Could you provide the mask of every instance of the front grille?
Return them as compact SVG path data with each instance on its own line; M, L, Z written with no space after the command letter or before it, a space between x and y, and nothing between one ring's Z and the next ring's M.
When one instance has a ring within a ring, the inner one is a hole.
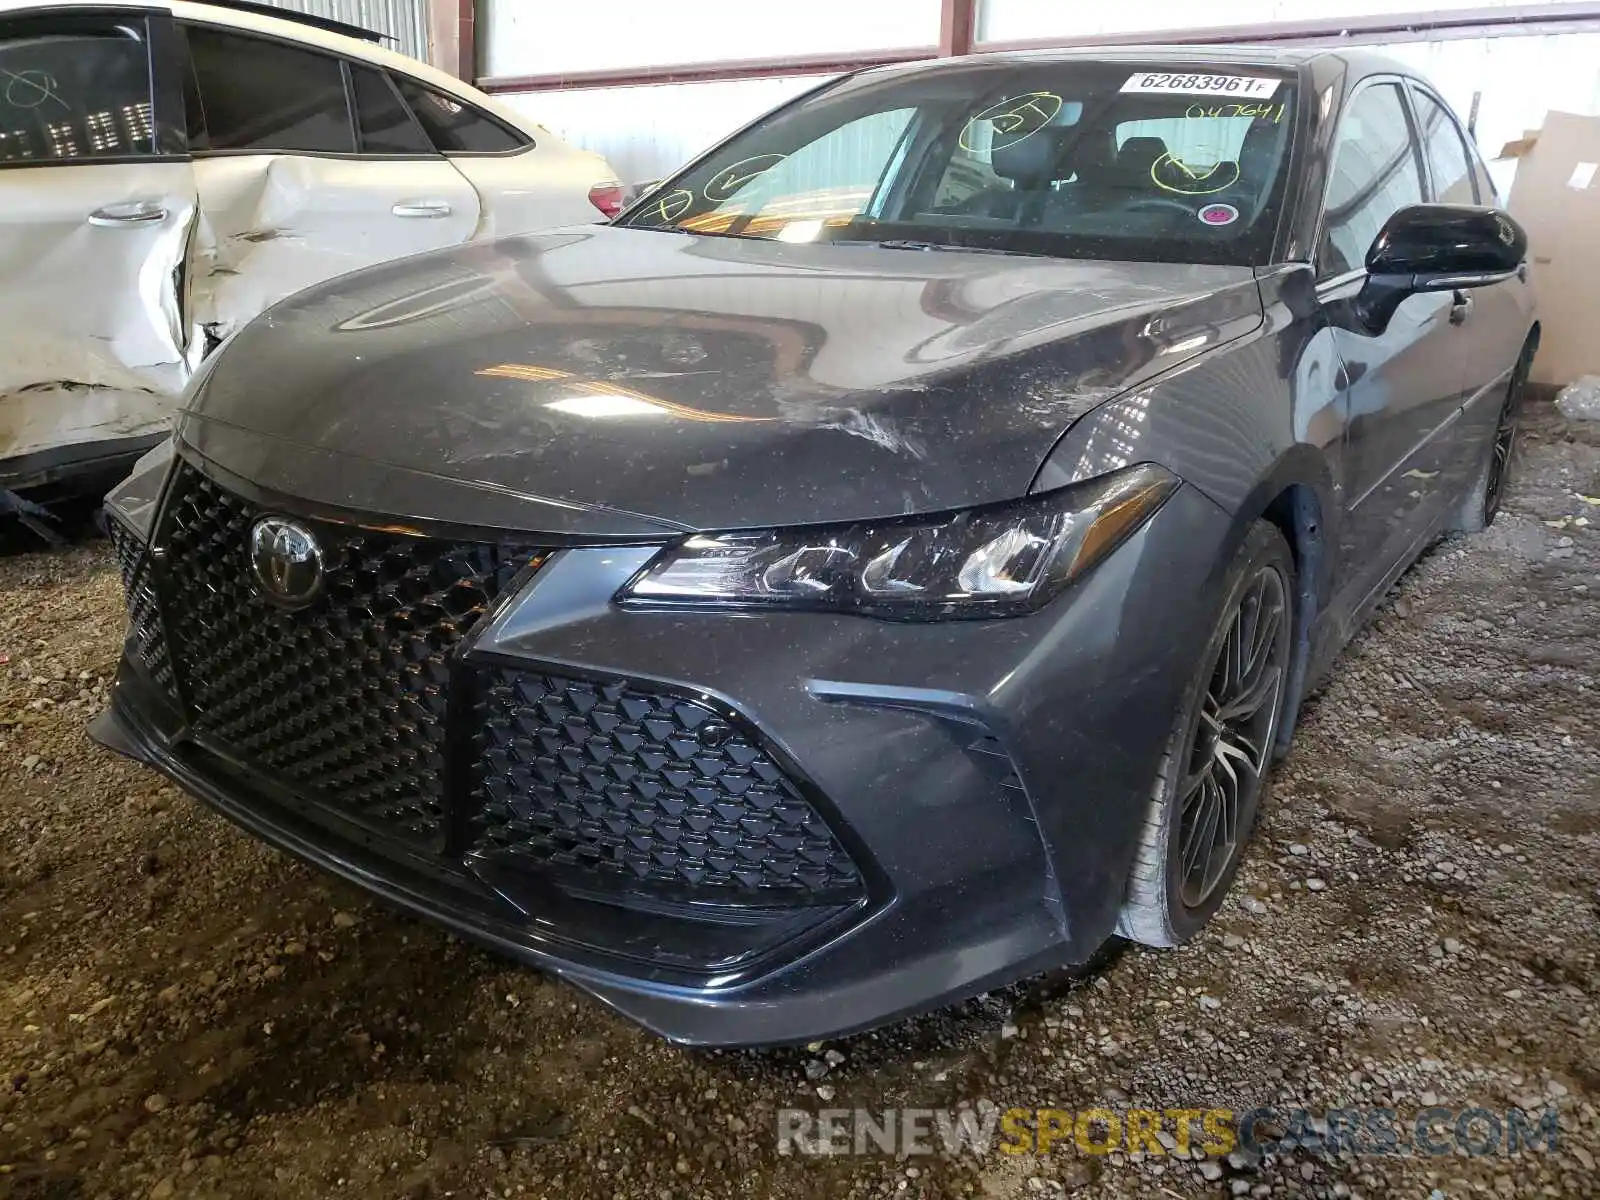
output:
M139 663L162 691L171 695L174 681L173 669L158 608L146 549L141 539L113 516L105 523L118 560L128 611L128 636L130 646Z
M261 511L185 465L161 524L166 556L164 591L182 682L198 733L265 777L397 840L436 848L446 829L445 743L451 654L465 633L535 553L485 543L459 543L309 522L324 550L325 595L304 611L284 611L263 600L253 585L247 545L250 528Z
M424 538L304 519L323 550L324 592L304 609L289 611L269 603L256 589L249 556L250 532L265 511L180 461L158 524L155 566L134 534L112 525L130 608L130 649L181 708L204 748L242 769L313 820L331 812L374 833L376 842L437 859L454 869L489 858L586 898L625 904L717 903L769 909L854 902L864 893L863 874L819 811L745 718L637 680L591 679L477 663L457 653L469 632L520 573L537 565L545 553L533 547Z
M476 851L507 856L517 864L591 881L595 886L742 903L830 902L859 896L862 881L856 867L827 825L741 717L719 714L706 704L620 680L596 681L503 669L489 675L474 706L481 808L475 819Z

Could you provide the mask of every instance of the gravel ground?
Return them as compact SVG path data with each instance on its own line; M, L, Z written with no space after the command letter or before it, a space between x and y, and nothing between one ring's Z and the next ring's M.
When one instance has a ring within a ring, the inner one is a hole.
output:
M1177 952L1115 952L1091 974L1033 982L881 1033L802 1050L730 1054L678 1050L640 1032L578 993L390 912L255 843L158 780L86 742L82 725L103 704L123 625L113 559L104 542L0 560L0 1196L20 1197L328 1196L792 1197L1006 1195L1600 1196L1600 1023L1595 1006L1600 929L1600 725L1595 718L1600 532L1600 436L1536 404L1506 514L1489 533L1444 543L1408 575L1308 709L1229 904L1200 942ZM1517 1157L1326 1157L1299 1151L1192 1162L1171 1154L1085 1155L1066 1142L1051 1154L818 1157L777 1153L777 1111L783 1107L989 1107L1387 1107L1406 1115L1428 1105L1560 1111L1558 1148Z

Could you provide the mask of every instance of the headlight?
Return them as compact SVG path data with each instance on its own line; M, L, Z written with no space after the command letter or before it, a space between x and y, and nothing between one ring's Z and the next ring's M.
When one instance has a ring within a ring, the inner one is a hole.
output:
M138 535L147 544L152 534L156 508L175 453L176 429L182 417L215 368L222 353L220 346L204 359L183 389L173 424L173 431L167 438L136 461L129 475L109 492L102 503L107 514Z
M140 541L148 543L160 495L174 456L174 441L170 436L136 461L129 476L110 491L103 501L107 514L138 535Z
M1001 616L1036 610L1106 555L1155 512L1176 489L1179 481L1158 466L1138 465L1048 494L947 515L759 532L693 535L663 550L617 595L618 602L637 607L739 606L817 609L919 619Z

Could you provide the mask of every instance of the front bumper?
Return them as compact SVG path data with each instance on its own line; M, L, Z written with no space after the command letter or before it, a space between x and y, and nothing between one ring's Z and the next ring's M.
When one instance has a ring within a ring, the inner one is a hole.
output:
M1204 628L1229 526L1224 514L1192 488L1182 488L1142 530L1044 612L1015 620L906 624L827 614L728 614L619 611L608 599L651 551L617 547L562 550L458 652L464 662L599 678L625 678L715 706L749 725L803 779L861 871L861 892L824 904L732 914L691 904L649 909L520 876L504 864L385 842L366 825L332 819L238 762L191 727L133 652L125 656L110 707L90 728L100 743L151 765L256 836L392 902L565 979L675 1042L710 1045L797 1043L871 1027L1044 970L1087 960L1112 932L1156 764Z

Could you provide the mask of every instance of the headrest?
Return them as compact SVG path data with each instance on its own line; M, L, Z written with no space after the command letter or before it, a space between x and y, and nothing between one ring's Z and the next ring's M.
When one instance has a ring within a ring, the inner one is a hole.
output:
M1094 183L1104 183L1110 181L1117 173L1117 152L1114 136L1107 132L1086 132L1077 147L1074 156L1075 172L1079 180Z
M996 175L1013 180L1019 188L1037 187L1055 180L1069 177L1073 171L1064 163L1064 153L1077 131L1069 127L1051 127L1047 126L1009 145L996 146L991 152L991 166Z
M1158 136L1135 136L1124 141L1118 153L1116 162L1118 173L1127 184L1149 179L1156 162L1168 154L1168 149L1164 139Z

